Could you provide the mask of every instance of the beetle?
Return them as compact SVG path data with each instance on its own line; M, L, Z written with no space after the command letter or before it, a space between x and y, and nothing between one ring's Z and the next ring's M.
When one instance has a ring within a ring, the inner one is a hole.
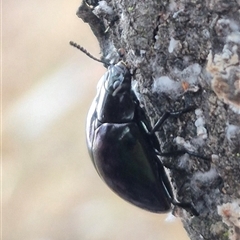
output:
M159 156L173 156L186 153L199 157L199 155L186 150L182 150L170 153L160 153L160 145L155 133L156 133L168 117L172 116L176 117L194 109L191 107L178 112L166 112L153 128L151 128L150 122L144 111L140 106L139 102L131 86L131 80L132 76L128 67L122 60L117 63L109 66L107 71L98 82L97 89L97 94L91 105L87 118L86 131L87 147L94 166L101 179L118 195L122 198L136 206L154 213L163 213L171 210L171 204L181 207L194 215L198 215L197 211L191 202L178 202L174 197L171 185ZM79 48L80 46L71 42L70 44Z

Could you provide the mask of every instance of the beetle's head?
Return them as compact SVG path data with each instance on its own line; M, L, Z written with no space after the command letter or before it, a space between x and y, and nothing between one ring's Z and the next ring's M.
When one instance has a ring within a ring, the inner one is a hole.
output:
M134 115L135 106L132 98L131 81L131 74L125 63L121 62L111 66L103 77L102 82L100 86L99 92L99 96L96 111L97 109L97 117L100 122L117 123L129 122L133 119Z
M120 95L120 93L125 93L130 92L131 88L131 75L128 68L126 66L124 62L120 62L115 65L110 66L108 71L108 75L105 80L104 85L104 87L107 92L107 94L114 96Z

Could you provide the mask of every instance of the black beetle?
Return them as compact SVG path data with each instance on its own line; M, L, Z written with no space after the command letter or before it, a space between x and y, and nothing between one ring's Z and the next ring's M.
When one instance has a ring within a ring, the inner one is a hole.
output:
M174 199L172 188L162 163L157 155L164 156L179 155L187 152L191 155L202 157L194 153L184 150L171 153L160 153L160 148L158 140L155 133L163 123L169 116L178 116L183 113L190 111L192 108L185 109L182 111L171 113L167 111L151 130L151 128L149 120L140 106L137 98L131 87L131 74L128 68L124 62L120 60L117 64L109 66L108 70L99 81L97 88L97 94L90 108L87 119L86 133L88 150L93 163L99 175L102 179L114 192L127 201L141 208L152 212L163 213L171 209L171 204L182 207L194 215L199 214L190 202L179 202ZM70 44L78 48L82 48L78 45L71 42Z

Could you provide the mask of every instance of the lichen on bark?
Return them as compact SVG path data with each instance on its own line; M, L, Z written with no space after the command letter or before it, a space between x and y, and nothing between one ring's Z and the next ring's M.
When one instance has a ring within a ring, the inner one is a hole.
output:
M196 106L197 110L182 116L177 119L169 119L159 131L158 136L162 151L167 152L182 145L176 140L183 139L184 144L189 144L195 151L207 156L212 156L212 162L208 163L188 156L176 158L162 158L163 163L171 167L170 175L178 200L191 200L201 215L197 217L191 217L188 212L180 209L176 212L181 218L190 238L195 240L202 239L240 239L240 230L239 207L240 191L240 70L239 62L240 48L240 0L186 0L182 1L166 0L108 0L104 1L92 0L85 0L78 10L77 15L89 24L99 42L103 59L114 62L118 58L117 49L124 48L126 61L133 71L133 78L137 83L138 94L141 104L150 118L153 125L165 111L176 111L190 105ZM232 204L236 206L226 210L225 204Z

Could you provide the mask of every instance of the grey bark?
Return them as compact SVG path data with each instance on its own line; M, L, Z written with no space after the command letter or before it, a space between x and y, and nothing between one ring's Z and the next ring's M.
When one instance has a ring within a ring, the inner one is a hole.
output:
M77 14L84 21L88 23L99 42L103 60L115 62L118 57L117 49L121 48L125 49L125 60L134 72L133 79L137 81L138 96L143 107L150 118L153 126L165 111L177 111L191 105L196 106L197 110L183 115L177 119L171 118L166 121L158 134L162 152L168 152L177 147L184 147L206 156L212 156L211 163L199 159L187 156L171 158L161 158L164 164L170 168L169 173L178 200L192 201L200 215L196 217L181 209L175 209L174 213L181 217L183 224L191 239L197 240L202 239L240 239L240 69L239 65L240 45L240 0L232 0L150 0L146 1L132 0L108 0L99 2L98 0L86 0L79 8Z

